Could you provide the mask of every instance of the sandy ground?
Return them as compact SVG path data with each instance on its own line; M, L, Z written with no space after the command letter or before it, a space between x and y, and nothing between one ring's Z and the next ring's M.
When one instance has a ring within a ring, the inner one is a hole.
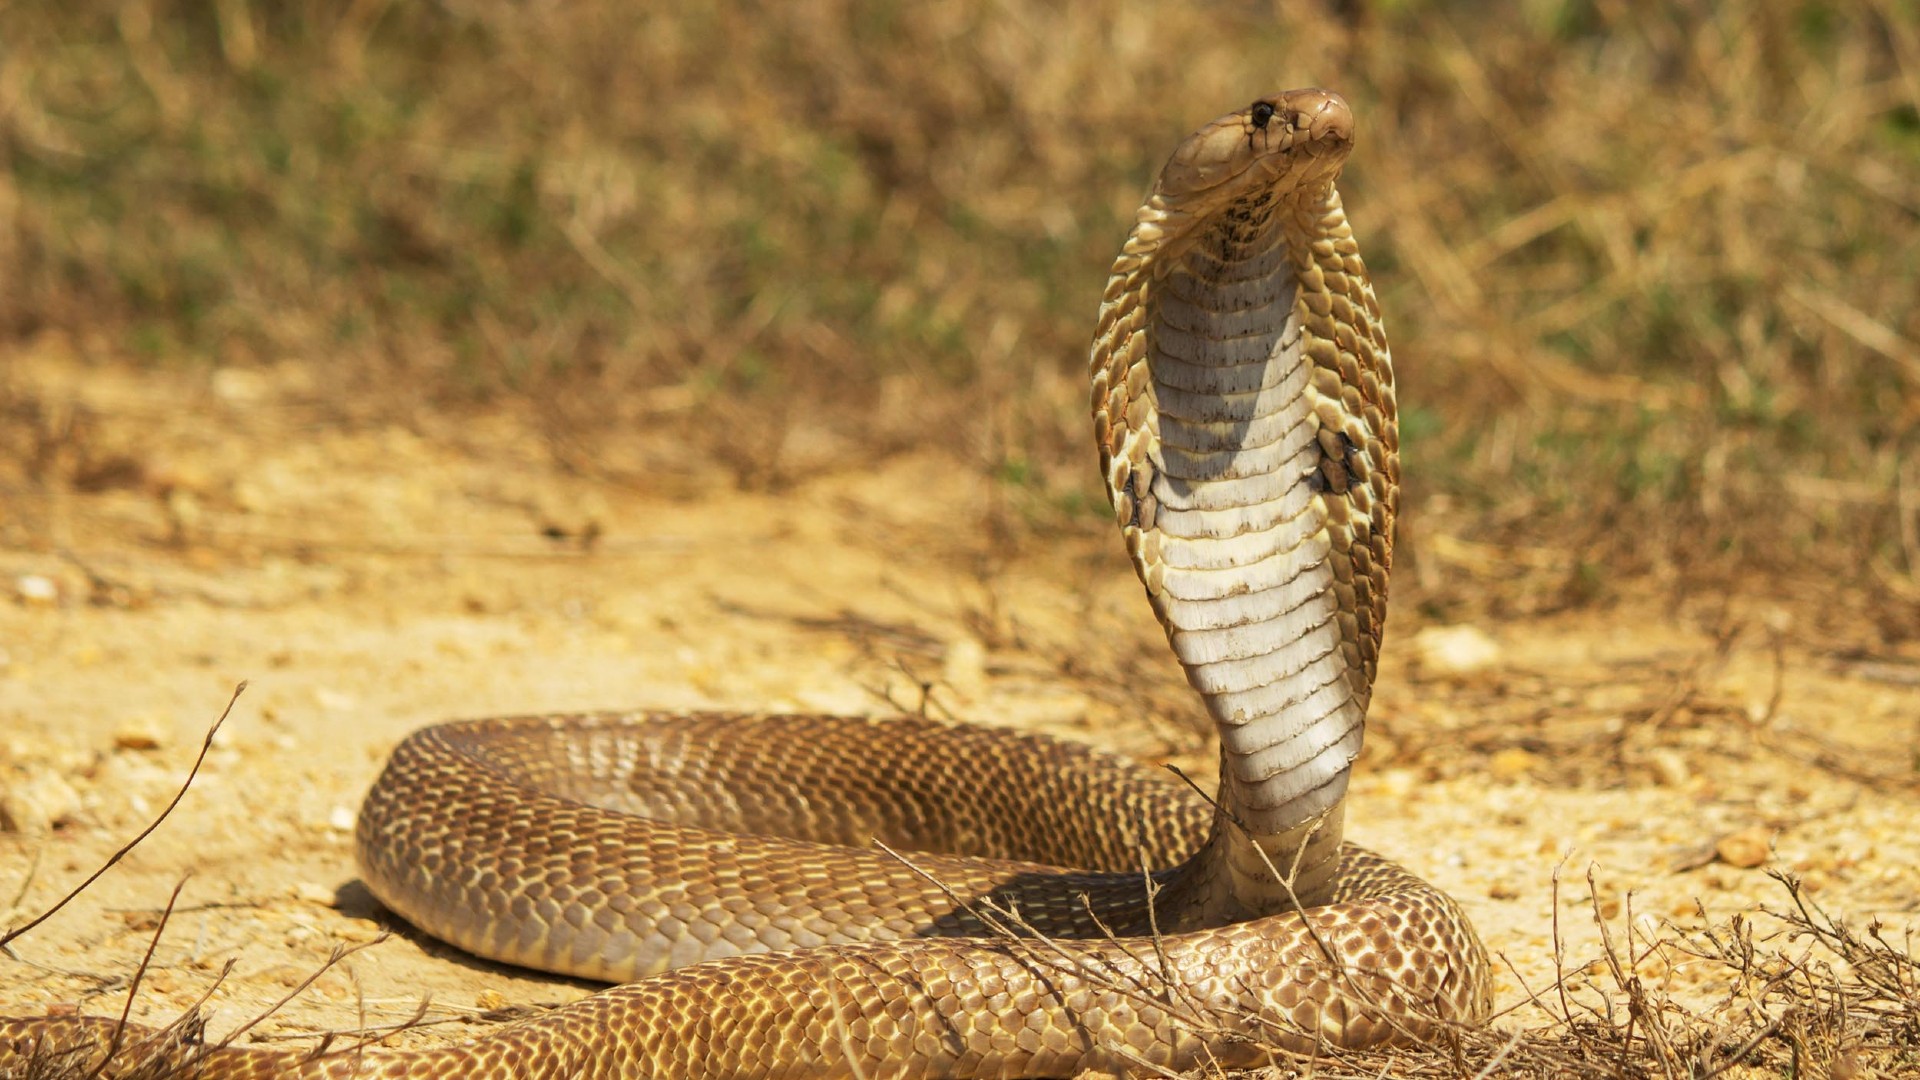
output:
M572 1000L594 987L471 959L414 932L379 909L359 885L349 846L352 814L390 747L409 729L454 716L627 706L935 713L1050 731L1206 773L1209 750L1182 718L1194 710L1109 530L1088 518L1083 537L1026 542L1011 556L992 555L996 491L931 455L823 477L774 496L682 483L639 491L555 471L529 429L505 417L353 429L319 423L310 369L167 376L82 367L49 350L2 359L18 398L40 403L39 468L0 460L0 926L19 924L65 894L165 806L237 683L248 682L192 789L164 825L69 907L0 954L0 1010L118 1012L171 889L183 886L131 1015L160 1022L208 993L217 1034L277 1002L343 946L362 946L251 1034L276 1037L405 1019L429 998L427 1040L472 1037L485 1009ZM1597 957L1596 907L1621 937L1786 902L1766 867L1803 874L1815 899L1855 923L1908 924L1920 899L1915 759L1920 654L1833 655L1781 609L1735 597L1629 600L1603 609L1442 627L1401 596L1349 816L1351 837L1399 858L1463 900L1501 965L1499 999L1528 1020L1524 989L1552 978L1556 921L1570 969ZM1672 952L1645 958L1641 973L1705 995L1694 965ZM1459 555L1426 570L1468 575L1486 555L1435 533L1428 549Z

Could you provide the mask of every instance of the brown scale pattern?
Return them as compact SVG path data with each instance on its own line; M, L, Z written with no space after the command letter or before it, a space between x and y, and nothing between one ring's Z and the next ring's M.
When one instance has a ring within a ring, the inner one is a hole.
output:
M1070 1076L1087 1069L1127 1069L1130 1053L1169 1068L1188 1068L1201 1061L1208 1031L1257 1036L1306 1053L1321 1039L1349 1046L1403 1040L1424 1030L1432 1010L1470 1020L1485 1012L1485 960L1469 926L1449 900L1377 855L1347 847L1334 903L1325 908L1166 937L1164 970L1144 942L1121 948L1098 934L1057 928L1055 941L940 939L836 945L798 953L749 955L679 969L623 986L469 1044L437 1051L336 1053L314 1061L297 1052L168 1045L187 1076L234 1077L576 1076L720 1078L842 1076L883 1067L903 1076ZM76 1046L83 1061L109 1040L114 1022L97 1018L0 1020L0 1068ZM1197 826L1211 813L1203 799L1141 767L1087 753L1116 804L1168 801L1172 819ZM1214 1041L1210 1053L1225 1064L1256 1065L1259 1056L1236 1041ZM126 1075L149 1055L134 1052L100 1075ZM1326 962L1312 936L1329 943L1345 969ZM450 816L463 811L463 793L444 791ZM1421 964L1394 964L1394 948L1421 955ZM137 1046L154 1033L133 1027L122 1042ZM488 769L475 769L475 788L498 782ZM1034 749L1064 749L1069 759L1087 752L1057 742ZM1005 736L1009 748L1049 740ZM1174 858L1177 848L1148 851L1157 860ZM483 723L504 741L512 728Z
M1088 748L991 729L908 719L880 722L841 717L608 714L482 720L427 729L402 742L364 805L356 838L369 888L411 922L465 949L503 961L619 982L718 957L849 942L986 931L947 892L1013 905L1048 933L1085 934L1095 929L1080 893L1098 896L1098 910L1124 930L1144 927L1140 850L1169 866L1198 847L1210 814L1168 783L1141 784L1139 765ZM1060 865L1122 873L1080 876L1063 888ZM915 854L912 867L872 845L876 841Z
M1294 1050L1403 1043L1433 1035L1436 1017L1475 1023L1490 1010L1488 957L1456 903L1390 861L1334 839L1322 904L1304 909L1230 891L1226 866L1264 841L1153 769L1068 742L983 728L818 716L599 714L492 719L426 729L402 742L364 805L356 840L365 880L384 902L430 932L488 957L629 983L464 1045L418 1052L328 1048L326 1053L202 1046L192 1028L168 1035L95 1017L0 1018L0 1077L55 1059L84 1073L117 1048L98 1076L353 1077L1000 1077L1262 1063L1261 1042ZM1176 260L1201 272L1283 224L1297 322L1314 371L1305 389L1321 460L1306 482L1325 529L1344 674L1364 706L1379 653L1398 469L1391 372L1377 305L1332 184L1352 134L1345 103L1322 91L1292 91L1213 122L1175 151L1114 266L1095 337L1092 371L1095 438L1127 546L1158 610L1164 585L1156 528L1157 402L1146 362L1157 290ZM1044 935L991 936L974 913L986 902L1015 909ZM911 866L871 845L875 839L911 854Z
M1324 201L1299 206L1295 233L1313 239L1292 249L1310 336L1307 352L1316 365L1315 389L1322 399L1320 438L1323 455L1321 476L1334 538L1333 565L1341 589L1339 606L1356 692L1363 705L1369 700L1384 630L1394 519L1398 508L1399 464L1396 397L1380 310L1337 193L1330 185Z

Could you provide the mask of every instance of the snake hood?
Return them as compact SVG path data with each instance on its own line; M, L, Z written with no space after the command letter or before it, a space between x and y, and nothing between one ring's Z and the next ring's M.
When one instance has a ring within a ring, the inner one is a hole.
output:
M1222 745L1222 823L1209 864L1233 869L1204 887L1220 899L1200 905L1233 914L1259 913L1315 900L1333 874L1349 767L1357 755L1380 644L1398 469L1391 364L1377 304L1333 182L1353 145L1353 114L1339 94L1311 88L1274 95L1205 125L1180 145L1157 180L1112 270L1092 348L1092 411L1104 478L1129 554L1190 683L1199 691ZM1274 866L1294 868L1292 884L1276 886Z

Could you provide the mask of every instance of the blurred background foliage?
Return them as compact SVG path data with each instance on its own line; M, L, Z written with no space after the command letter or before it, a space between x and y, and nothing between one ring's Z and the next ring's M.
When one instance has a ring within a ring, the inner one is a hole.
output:
M337 423L403 422L419 410L528 409L563 463L638 484L722 480L764 488L926 447L998 479L1012 510L996 528L1042 535L1102 513L1084 413L1084 355L1105 273L1152 173L1184 132L1271 89L1326 84L1354 101L1362 140L1342 185L1387 312L1401 379L1409 492L1403 558L1478 561L1489 574L1549 565L1576 603L1624 576L1786 569L1915 601L1920 546L1920 4L1913 0L1579 0L1230 3L824 0L707 4L529 0L0 0L0 358L54 336L91 361L179 366L309 364Z

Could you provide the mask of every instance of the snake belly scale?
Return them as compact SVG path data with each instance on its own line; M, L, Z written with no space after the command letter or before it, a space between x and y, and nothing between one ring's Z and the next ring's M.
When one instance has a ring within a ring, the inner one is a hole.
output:
M1301 89L1264 98L1195 131L1163 168L1111 272L1091 351L1092 413L1100 460L1117 522L1155 612L1221 738L1221 788L1212 801L1131 760L1041 736L910 719L652 714L551 715L442 724L403 740L364 804L356 836L364 880L383 903L425 931L480 955L622 985L463 1045L419 1051L207 1047L93 1016L0 1018L0 1075L57 1057L84 1071L115 1048L101 1075L283 1076L620 1078L1007 1077L1262 1064L1271 1052L1411 1043L1490 1012L1487 954L1457 903L1392 862L1341 841L1342 807L1379 656L1399 470L1392 373L1378 306L1334 183L1353 143L1353 115L1338 94Z

